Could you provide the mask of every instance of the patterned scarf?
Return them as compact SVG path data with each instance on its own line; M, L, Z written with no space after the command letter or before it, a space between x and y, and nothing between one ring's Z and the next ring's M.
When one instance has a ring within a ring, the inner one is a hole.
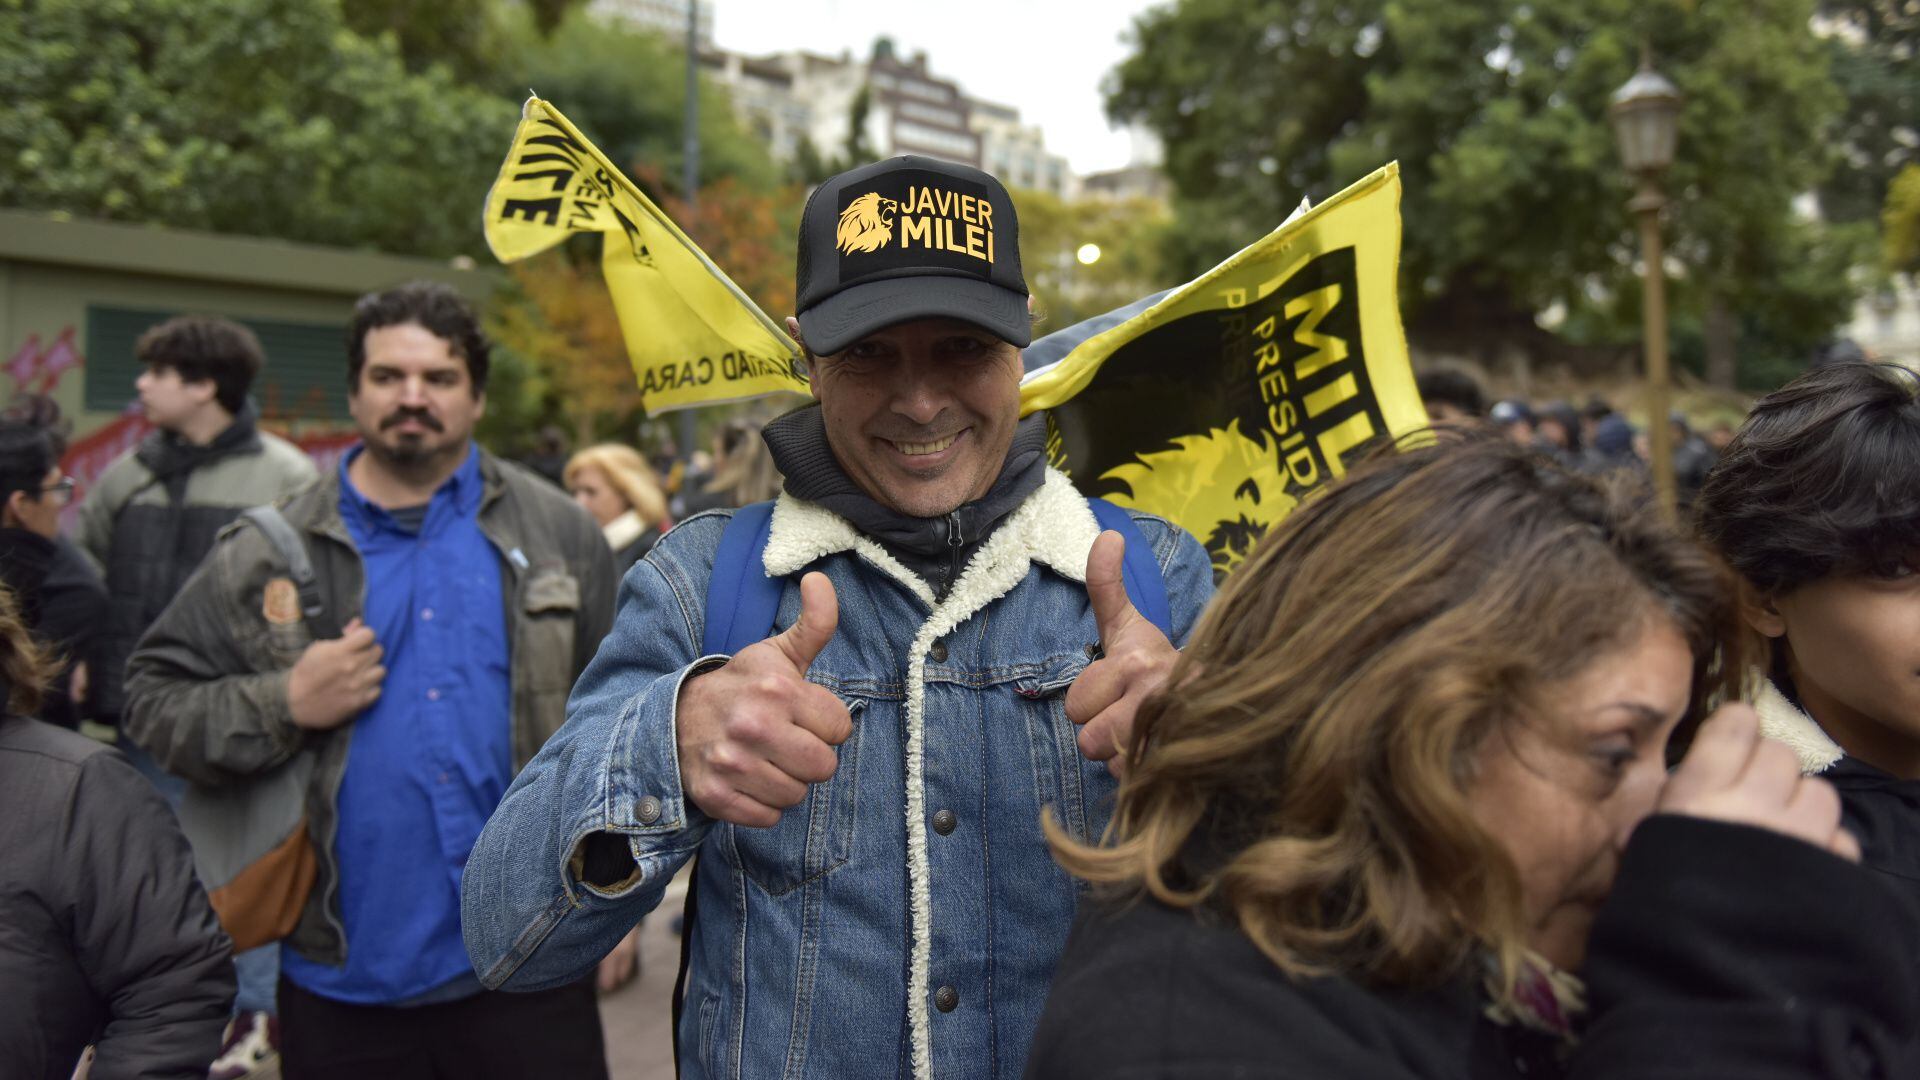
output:
M1559 969L1538 953L1528 950L1524 955L1511 993L1503 993L1496 963L1489 957L1485 988L1490 1002L1485 1009L1485 1015L1496 1024L1520 1027L1552 1036L1571 1046L1577 1041L1577 1028L1586 1008L1584 984L1577 976Z

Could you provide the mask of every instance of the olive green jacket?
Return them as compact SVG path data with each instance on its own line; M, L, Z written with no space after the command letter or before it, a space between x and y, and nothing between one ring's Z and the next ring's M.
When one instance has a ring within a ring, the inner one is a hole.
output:
M261 531L242 521L223 530L213 550L142 639L128 666L126 732L167 770L198 785L224 786L273 768L312 746L317 759L307 799L307 823L319 864L315 886L288 944L319 963L344 963L346 944L338 900L338 866L333 846L338 821L336 801L354 728L351 722L326 732L300 729L290 719L288 673L313 638L306 622L267 619L267 583L288 573L281 557ZM550 484L523 468L482 452L480 466L485 488L477 523L499 556L510 659L512 746L517 771L564 722L566 695L610 627L617 584L610 550L593 520ZM280 503L283 515L306 540L326 605L335 624L344 625L364 611L365 569L340 513L338 471L332 470Z

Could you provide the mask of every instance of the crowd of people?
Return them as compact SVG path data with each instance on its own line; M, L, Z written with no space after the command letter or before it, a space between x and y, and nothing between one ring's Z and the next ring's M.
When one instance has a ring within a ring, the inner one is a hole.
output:
M1488 403L1485 391L1475 376L1458 368L1440 367L1419 374L1415 383L1430 417L1437 422L1484 420L1518 445L1541 452L1572 471L1599 475L1620 470L1643 472L1650 466L1649 437L1601 395L1591 396L1581 407L1560 399L1537 404L1513 397ZM1722 418L1704 432L1696 430L1685 415L1676 411L1669 416L1674 484L1682 507L1688 506L1734 435L1734 424Z
M1422 377L1435 435L1378 450L1279 524L1219 589L1200 543L1162 518L1085 496L1047 461L1045 417L1019 415L1020 352L1032 335L1013 201L991 175L911 156L851 169L819 186L802 209L796 316L815 401L765 423L727 424L709 453L666 464L614 443L568 452L557 431L524 466L480 447L490 349L471 308L448 288L417 283L369 293L354 308L342 367L359 444L325 471L257 427L246 395L265 358L244 328L210 317L172 319L140 340L140 396L157 432L86 491L72 539L58 525L74 491L45 418L0 421L0 835L0 1070L25 1077L506 1077L606 1076L596 991L632 977L637 924L689 873L672 1051L681 1077L1885 1078L1920 1075L1920 374L1895 364L1828 365L1772 393L1703 455L1678 522L1654 504L1627 420L1604 407L1492 402L1457 372ZM842 211L871 194L904 205L955 207L987 241L963 250L845 243Z

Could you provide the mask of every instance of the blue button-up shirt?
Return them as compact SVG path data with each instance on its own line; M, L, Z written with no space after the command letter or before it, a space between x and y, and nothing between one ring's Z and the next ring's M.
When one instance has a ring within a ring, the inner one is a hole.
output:
M349 959L343 968L319 964L283 949L281 966L288 979L311 992L351 1003L382 1004L457 996L463 985L478 990L461 936L459 886L470 849L512 778L509 663L499 555L477 526L483 487L476 448L454 475L433 494L417 534L357 492L348 475L357 447L340 462L341 514L364 562L367 588L363 618L384 649L385 678L381 698L354 721L347 765L338 795L339 823L335 844Z

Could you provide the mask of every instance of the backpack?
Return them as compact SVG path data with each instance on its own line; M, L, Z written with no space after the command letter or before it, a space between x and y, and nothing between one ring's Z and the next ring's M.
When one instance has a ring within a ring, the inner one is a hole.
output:
M317 875L317 858L307 829L306 799L315 764L315 750L306 746L280 766L219 788L190 785L178 810L179 823L192 848L197 871L216 914L238 953L288 937L298 923ZM315 640L339 636L339 628L326 609L304 541L276 508L265 506L245 510L241 516L259 529L279 553L297 590L304 618Z
M716 553L706 599L702 655L731 655L769 636L774 628L785 579L768 576L764 571L764 552L769 539L774 502L759 502L738 509L724 529ZM1166 584L1151 547L1127 511L1103 499L1090 497L1087 501L1101 529L1119 532L1126 542L1122 571L1127 596L1142 615L1171 638L1172 626ZM680 1058L680 1028L690 956L689 941L696 914L697 881L690 881L684 900L679 965L671 1001L671 1026L676 1074Z

